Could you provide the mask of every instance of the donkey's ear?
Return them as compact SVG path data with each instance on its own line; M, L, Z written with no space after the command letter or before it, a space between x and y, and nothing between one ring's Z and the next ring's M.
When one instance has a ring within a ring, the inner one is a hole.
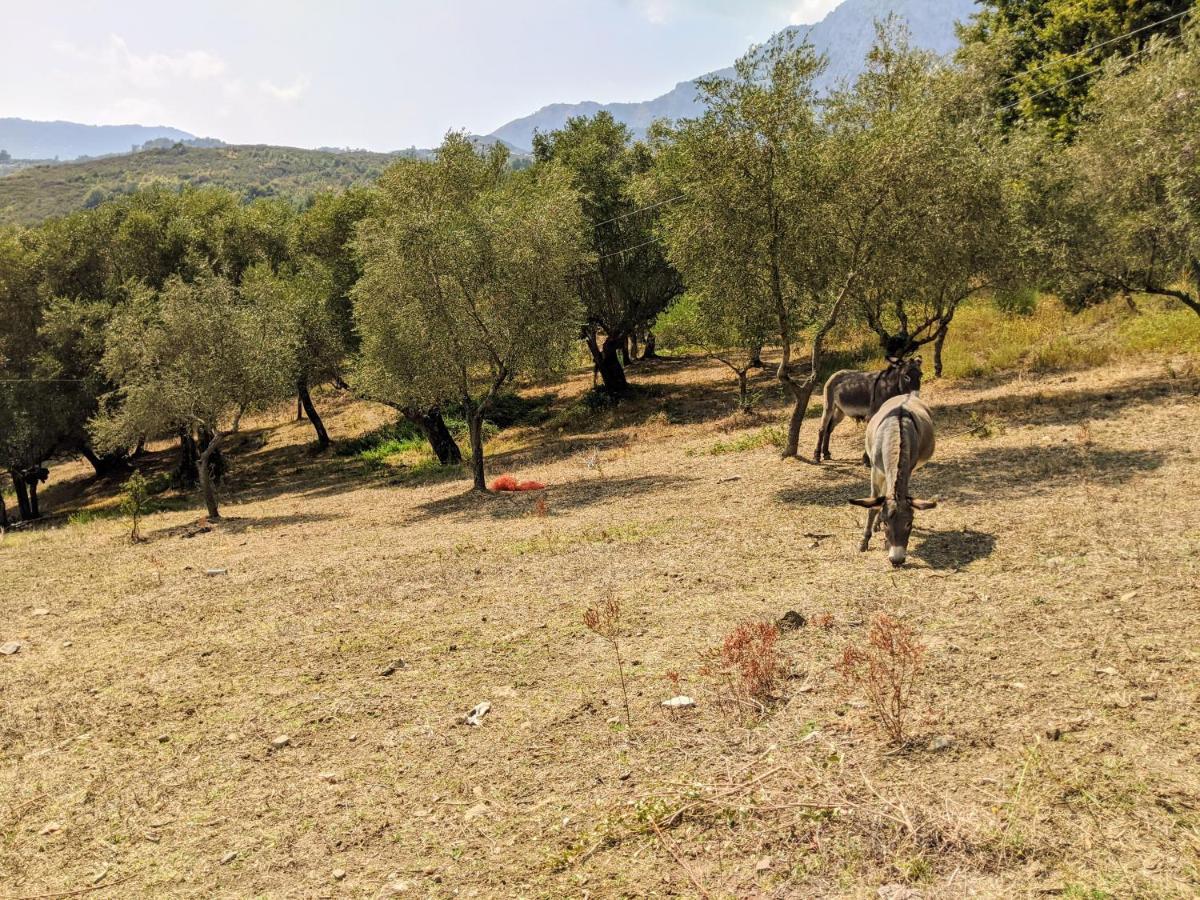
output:
M927 510L935 508L939 503L935 500L925 500L913 498L909 498L912 507L917 510Z
M886 499L885 497L875 497L871 498L860 498L847 500L849 503L860 507L871 509L877 508L883 505Z

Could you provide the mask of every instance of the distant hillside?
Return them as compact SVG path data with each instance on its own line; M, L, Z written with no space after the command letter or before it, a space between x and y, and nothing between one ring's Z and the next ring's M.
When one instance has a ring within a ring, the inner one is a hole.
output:
M0 223L34 224L44 219L101 203L106 199L154 184L183 185L214 185L236 191L248 197L277 196L298 201L321 191L371 182L395 159L397 155L362 151L322 151L266 146L226 146L215 148L178 146L75 163L34 166L0 178Z
M820 90L827 90L840 82L858 75L875 36L874 22L893 13L908 23L914 45L945 55L957 47L954 22L968 20L976 10L976 0L846 0L814 26L795 26L786 30L807 37L817 51L827 55L829 66L817 84ZM641 137L653 121L661 118L676 119L697 114L700 110L694 80L679 83L669 92L649 101L600 104L596 102L558 103L547 106L530 115L510 122L495 130L491 135L521 147L531 147L534 130L546 132L560 128L571 117L607 110L618 120L628 125L636 136ZM732 74L732 69L723 69L718 74Z
M6 150L15 159L70 160L86 156L91 157L130 152L134 147L158 139L166 139L173 142L196 139L191 133L169 127L133 125L89 125L60 121L47 122L13 118L0 118L0 150Z

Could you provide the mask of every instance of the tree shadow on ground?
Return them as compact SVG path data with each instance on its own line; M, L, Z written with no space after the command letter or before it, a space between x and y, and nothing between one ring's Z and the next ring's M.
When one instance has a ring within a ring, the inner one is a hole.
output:
M1060 391L1039 391L1033 394L1012 394L984 399L966 400L958 403L932 404L936 424L952 423L956 425L969 421L972 416L995 416L1013 425L1068 425L1120 417L1129 406L1158 402L1169 397L1194 397L1200 390L1200 381L1190 378L1180 378L1172 380L1151 381L1144 379L1132 379L1102 387L1071 389Z
M473 520L486 516L496 519L514 519L531 515L539 498L543 499L551 514L565 510L575 510L600 503L616 502L678 488L697 479L678 476L646 476L625 478L590 478L548 487L545 491L505 493L482 493L471 490L418 505L416 519L442 518Z
M916 533L924 538L914 547L910 547L911 554L925 562L931 569L959 569L991 555L996 545L996 539L994 535L969 529L946 531L926 531L922 529Z
M223 516L214 522L203 518L180 525L162 528L147 533L144 537L147 542L168 538L191 538L210 533L241 534L254 530L310 524L334 520L341 517L329 514L307 513L293 513L295 514L254 517L250 516Z
M1132 477L1154 471L1163 465L1167 457L1163 451L1123 450L1095 445L1060 444L1044 446L987 447L965 457L946 460L934 459L913 475L914 496L933 497L961 506L1054 494L1066 482L1081 482L1110 486L1126 483ZM821 480L780 489L775 495L782 503L834 505L867 494L870 474L862 465L824 463Z
M1061 444L1044 446L989 447L961 459L934 460L914 475L914 488L919 496L934 496L959 505L971 505L1011 499L1027 499L1056 492L1067 482L1113 486L1126 483L1132 477L1154 471L1163 465L1167 455L1163 451L1123 450L1103 446Z

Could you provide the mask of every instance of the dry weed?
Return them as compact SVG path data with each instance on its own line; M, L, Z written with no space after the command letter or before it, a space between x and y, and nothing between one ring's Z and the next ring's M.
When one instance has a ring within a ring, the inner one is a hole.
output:
M866 647L848 644L835 668L849 683L863 691L884 731L895 744L903 744L907 738L907 721L913 705L913 696L918 678L922 672L925 649L913 628L888 614L880 613L875 618L868 633Z

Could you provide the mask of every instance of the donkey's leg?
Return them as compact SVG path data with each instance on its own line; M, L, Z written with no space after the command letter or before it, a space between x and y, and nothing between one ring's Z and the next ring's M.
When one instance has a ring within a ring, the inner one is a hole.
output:
M868 512L868 517L866 526L860 546L860 552L866 552L869 548L870 539L874 529L874 525L879 513L878 508L871 508Z
M832 458L830 451L830 441L833 429L844 419L845 414L841 408L835 406L831 419L824 433L823 444L824 459L828 460Z
M826 433L833 414L833 407L828 399L826 399L822 419L818 431L818 439L813 458L815 462L820 463L822 458L822 453L825 448L827 439Z

